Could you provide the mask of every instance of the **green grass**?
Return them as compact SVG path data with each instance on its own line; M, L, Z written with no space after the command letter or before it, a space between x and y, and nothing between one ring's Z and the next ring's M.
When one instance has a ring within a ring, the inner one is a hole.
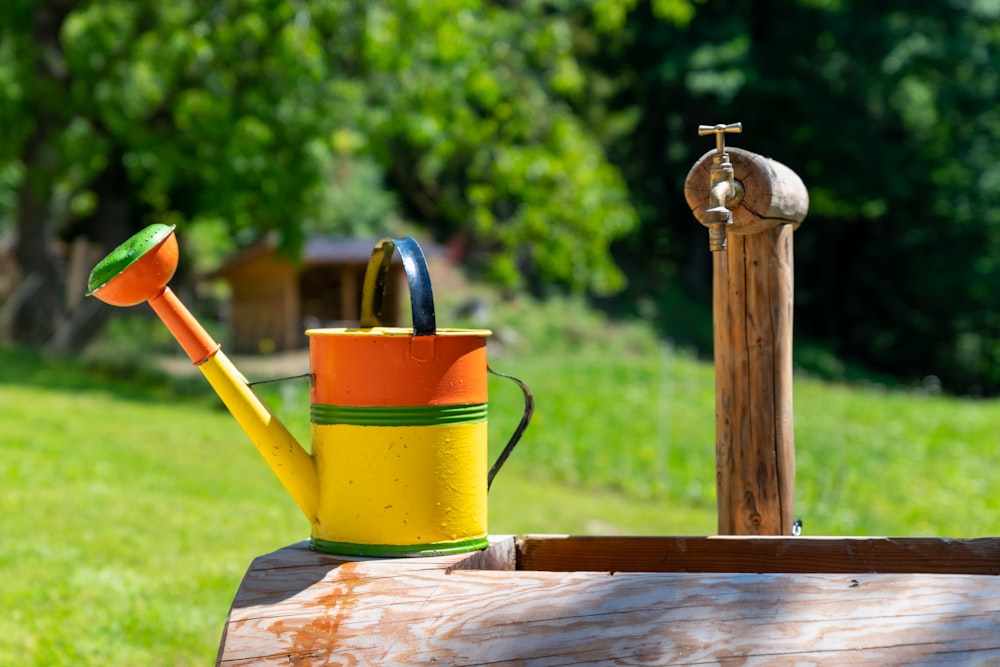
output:
M251 558L307 537L308 524L200 377L171 379L119 355L112 362L107 355L121 346L103 345L87 360L45 360L26 350L0 348L0 577L0 665L211 665L231 599ZM497 306L490 318L497 334L489 343L492 366L528 381L538 400L535 420L490 492L490 527L492 533L707 534L715 531L712 367L658 340L642 325L610 324L575 302L515 302ZM797 514L805 520L805 534L1000 536L1000 452L996 436L1000 404L887 390L875 384L844 386L803 377L796 381ZM490 443L494 456L518 420L522 397L511 382L491 378ZM300 438L308 432L307 392L302 382L262 386L261 393Z
M831 385L804 379L795 384L795 400L797 476L797 511L805 517L807 531L814 534L927 535L972 537L1000 535L1000 449L997 435L1000 424L1000 402L924 395L916 392L888 391L876 386L854 387Z
M643 325L610 325L572 303L557 302L541 308L526 304L497 314L501 321L526 323L519 343L500 348L492 365L522 377L538 394L538 416L516 460L552 478L576 484L619 490L631 498L651 499L690 515L703 511L714 517L714 380L711 366L657 341ZM796 512L810 535L931 535L971 537L1000 535L1000 401L961 399L865 382L850 385L825 382L803 374L795 379ZM509 395L491 389L491 404L512 400ZM715 519L694 525L696 532L713 532ZM491 424L491 445L503 439L496 424ZM659 532L686 532L683 527L667 524Z
M176 381L122 362L95 365L44 360L26 350L0 349L0 510L3 538L0 542L0 609L0 665L211 665L230 602L252 557L308 537L308 525L237 426L201 381ZM561 486L533 470L516 454L497 479L491 497L492 533L562 532L706 532L714 519L709 511L674 512L663 502L632 501L619 494ZM295 391L272 387L277 411L300 437L307 431L308 414ZM496 420L505 427L517 422L514 418Z
M204 399L165 400L160 391L149 394L127 384L88 382L74 369L45 364L42 372L26 370L27 379L10 372L23 369L24 355L3 355L4 378L0 393L2 538L0 564L4 584L0 589L0 665L210 665L228 605L252 556L301 538L302 527L282 492L247 451L248 447L228 417Z

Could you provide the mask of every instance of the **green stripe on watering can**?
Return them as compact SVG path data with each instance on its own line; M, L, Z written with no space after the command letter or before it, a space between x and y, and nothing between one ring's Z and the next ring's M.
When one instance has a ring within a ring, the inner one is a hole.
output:
M311 548L317 551L342 555L372 557L402 557L435 556L463 553L484 549L489 546L489 537L482 537L456 541L425 544L399 545L383 545L327 541L313 537L310 541Z
M438 425L482 423L487 420L488 405L486 403L413 406L343 406L313 403L311 407L311 422L318 425L329 425L342 424L362 426L434 426Z

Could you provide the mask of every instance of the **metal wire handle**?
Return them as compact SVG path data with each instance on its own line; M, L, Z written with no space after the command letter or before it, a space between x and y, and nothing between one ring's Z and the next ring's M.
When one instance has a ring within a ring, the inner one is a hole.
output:
M487 365L488 373L514 381L520 388L523 393L525 401L524 411L520 422L506 445L488 473L487 490L489 490L494 478L506 461L526 429L532 417L534 410L534 399L530 388L522 381L516 377L495 371Z

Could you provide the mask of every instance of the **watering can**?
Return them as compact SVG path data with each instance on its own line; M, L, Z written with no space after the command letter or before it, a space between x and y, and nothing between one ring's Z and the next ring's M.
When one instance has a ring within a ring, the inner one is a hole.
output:
M311 453L305 450L261 401L238 370L167 285L178 264L178 245L172 226L156 224L141 230L100 262L90 274L88 293L111 305L130 306L147 301L200 370L312 525L310 545L315 550L346 555L385 557L442 555L487 547L487 490L528 424L534 407L531 393L520 380L491 370L486 355L487 329L437 329L430 278L423 253L413 238L383 239L375 245L364 277L360 328L307 329L310 351ZM493 466L487 471L487 372L514 380L524 392L525 408L520 423ZM410 292L413 329L382 326L384 290L393 254L399 251Z

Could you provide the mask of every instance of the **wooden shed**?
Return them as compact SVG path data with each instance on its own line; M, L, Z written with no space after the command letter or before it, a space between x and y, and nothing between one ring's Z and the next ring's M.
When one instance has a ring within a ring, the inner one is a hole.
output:
M264 353L297 349L305 346L307 341L304 331L309 328L321 327L358 326L361 291L366 267L376 240L318 237L307 240L299 261L282 256L273 238L265 238L239 251L206 277L213 279L224 279L232 288L227 349L237 353ZM400 320L400 300L405 288L401 264L395 257L387 289L384 317L387 324L398 324Z

